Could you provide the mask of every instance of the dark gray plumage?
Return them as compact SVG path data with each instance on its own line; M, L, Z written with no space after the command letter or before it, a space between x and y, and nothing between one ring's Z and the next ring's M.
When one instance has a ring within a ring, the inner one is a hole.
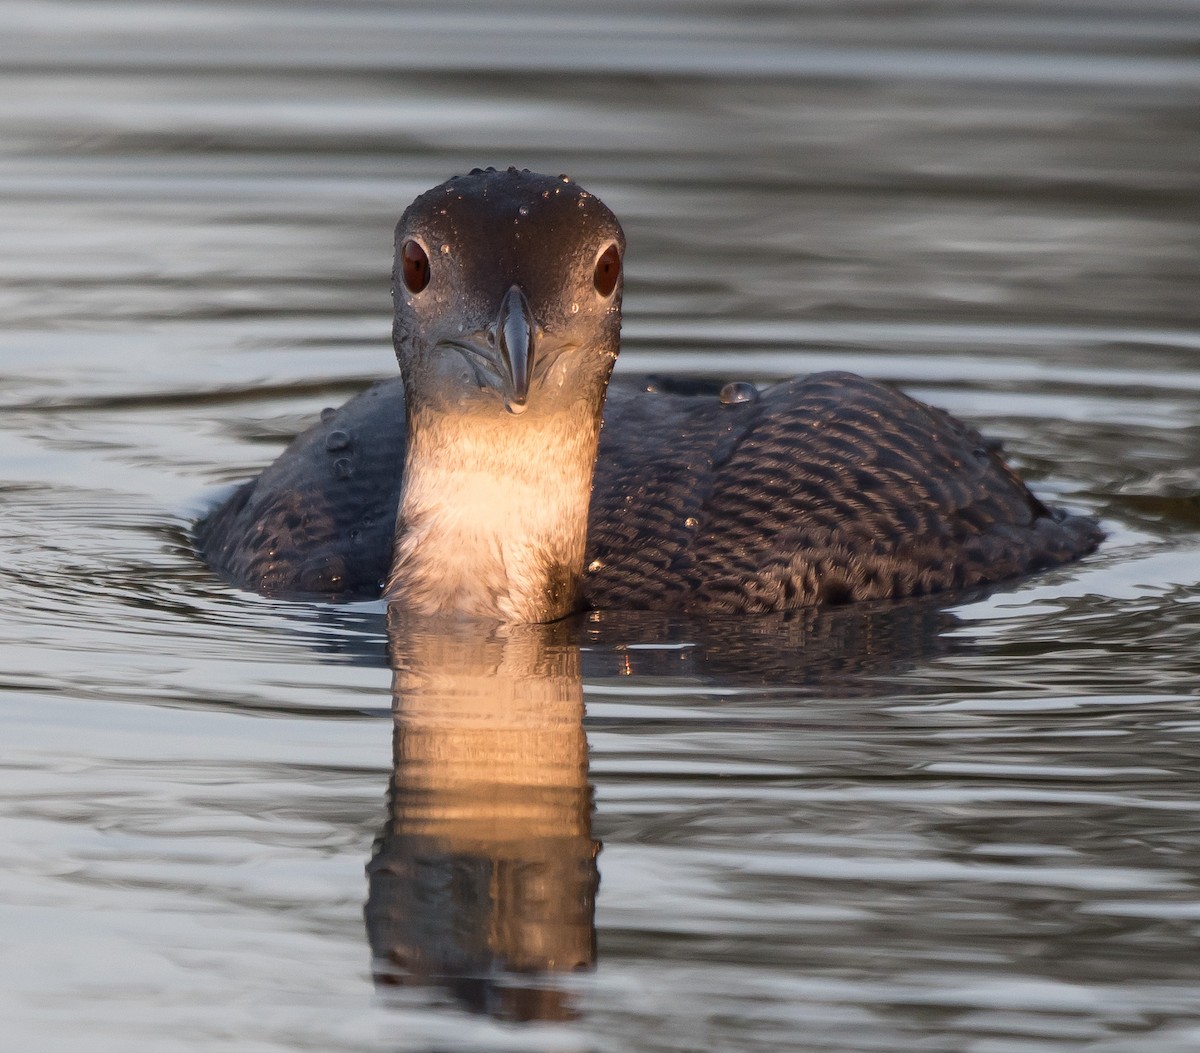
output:
M302 434L259 478L243 486L198 526L198 547L211 565L238 585L276 596L376 597L387 580L392 599L418 590L422 609L438 609L443 580L462 595L444 608L529 622L557 617L577 606L758 613L983 585L1070 560L1094 549L1102 535L1093 520L1047 509L973 429L890 388L847 373L826 373L780 383L760 393L744 382L695 396L618 382L609 387L597 453L595 416L617 346L623 237L616 219L596 198L571 183L523 172L485 170L450 181L418 198L397 227L395 348L410 389L398 379L377 384ZM595 467L581 568L587 475Z
M1093 520L1049 509L1034 497L973 429L884 385L847 373L826 373L776 384L752 400L724 405L719 398L648 391L640 384L612 383L606 404L590 514L584 590L588 606L762 612L822 603L915 595L994 582L1074 559L1094 548L1102 536ZM377 597L388 570L405 450L403 386L399 378L376 384L307 430L258 478L242 486L200 525L198 543L209 563L236 584L275 596Z

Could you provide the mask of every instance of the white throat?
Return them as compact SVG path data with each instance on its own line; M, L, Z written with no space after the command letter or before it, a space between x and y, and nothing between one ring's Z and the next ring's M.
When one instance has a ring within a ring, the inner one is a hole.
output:
M592 406L584 399L549 415L474 414L464 418L427 411L410 416L409 444L392 563L384 598L424 614L453 613L512 622L542 622L560 618L576 608L586 542L588 510L598 437L598 422Z

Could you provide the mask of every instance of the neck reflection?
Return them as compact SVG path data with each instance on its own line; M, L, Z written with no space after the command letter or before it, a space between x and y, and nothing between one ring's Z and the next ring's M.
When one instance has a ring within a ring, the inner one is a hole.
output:
M591 968L595 958L594 906L599 845L591 836L592 793L588 782L578 630L572 622L543 625L464 624L418 617L393 606L388 617L389 649L393 671L394 759L389 815L370 862L366 920L378 984L443 986L472 1010L508 1020L568 1019L575 1015L568 992L555 982L555 975Z

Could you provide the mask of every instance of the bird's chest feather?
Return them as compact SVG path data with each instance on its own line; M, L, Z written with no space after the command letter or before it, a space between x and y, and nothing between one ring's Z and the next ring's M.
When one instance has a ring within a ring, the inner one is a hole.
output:
M520 621L540 621L562 616L575 606L585 544L594 443L587 440L588 429L561 422L556 425L520 420L489 427L460 428L448 435L437 429L413 438L402 496L388 598L429 613L455 611L473 616Z

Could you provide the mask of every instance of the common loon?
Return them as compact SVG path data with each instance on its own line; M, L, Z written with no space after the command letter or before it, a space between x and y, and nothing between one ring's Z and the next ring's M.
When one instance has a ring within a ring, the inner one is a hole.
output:
M842 372L820 373L767 387L735 383L703 396L608 382L619 347L625 239L617 217L594 196L566 178L489 168L451 179L418 197L401 217L395 235L393 340L402 377L375 385L301 434L258 478L242 486L197 527L198 547L211 566L238 585L276 596L379 597L425 613L445 612L512 622L552 621L582 607L761 613L810 605L907 596L990 583L1070 560L1094 549L1103 535L1093 520L1044 506L974 429L883 384Z

